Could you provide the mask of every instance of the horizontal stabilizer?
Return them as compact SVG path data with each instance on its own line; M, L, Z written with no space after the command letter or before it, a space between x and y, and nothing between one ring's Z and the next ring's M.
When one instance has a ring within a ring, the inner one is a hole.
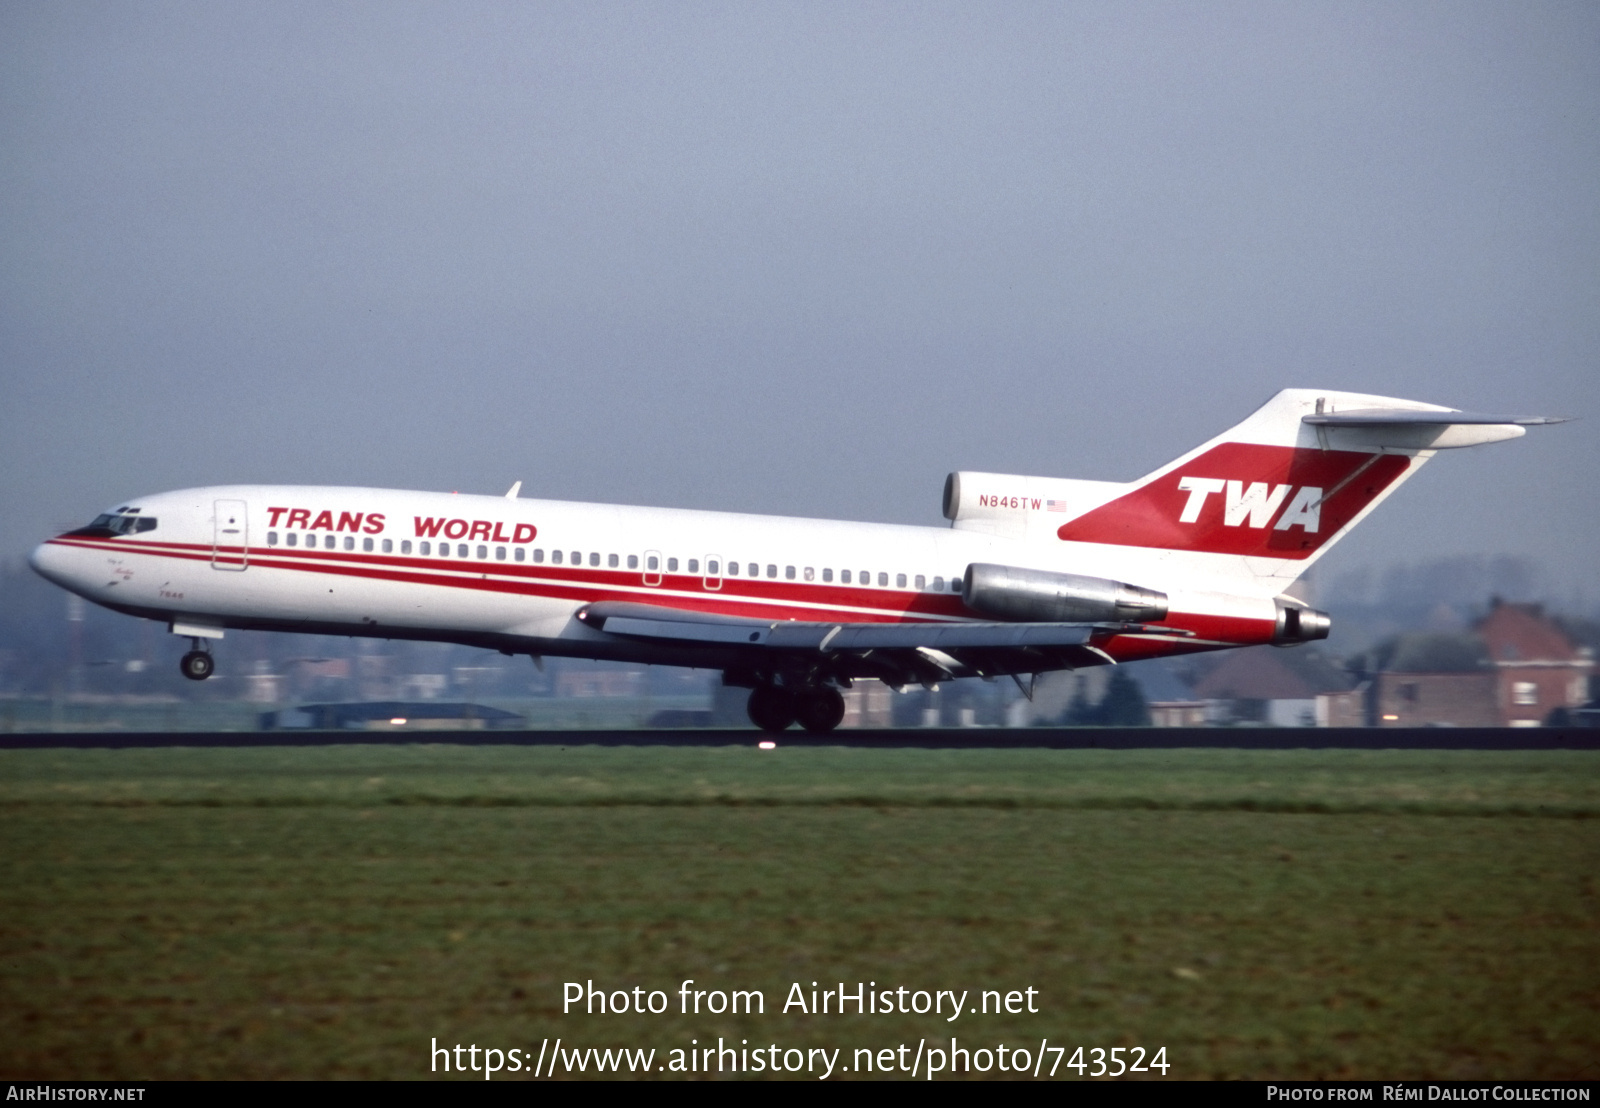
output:
M1321 426L1472 425L1502 425L1535 426L1557 424L1569 421L1567 417L1515 416L1448 411L1405 409L1357 409L1348 411L1309 414L1303 417L1303 423L1314 426Z

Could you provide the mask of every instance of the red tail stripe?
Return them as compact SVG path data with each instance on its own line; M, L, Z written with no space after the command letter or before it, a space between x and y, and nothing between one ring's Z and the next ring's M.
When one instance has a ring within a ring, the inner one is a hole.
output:
M1347 525L1356 515L1405 474L1411 463L1409 456L1309 449L1227 442L1119 498L1090 511L1058 528L1058 537L1064 541L1119 545L1299 560L1309 557ZM1220 491L1200 498L1198 517L1191 522L1181 521L1194 493L1178 488L1185 478L1210 480L1220 489L1232 481L1245 488L1260 482L1270 490L1286 484L1289 490L1261 527L1251 517L1230 526L1225 520L1227 493ZM1300 489L1320 489L1315 530L1300 524L1281 529L1275 526L1289 510Z

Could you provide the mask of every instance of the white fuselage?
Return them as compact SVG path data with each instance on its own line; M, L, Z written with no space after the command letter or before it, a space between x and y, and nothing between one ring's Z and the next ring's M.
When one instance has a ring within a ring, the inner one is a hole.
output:
M520 652L715 665L717 657L686 647L619 642L574 618L583 605L598 601L636 602L725 616L822 622L949 621L978 619L961 601L961 579L969 564L989 562L1116 579L1167 592L1172 602L1168 626L1189 628L1197 637L1120 635L1107 650L1119 659L1270 640L1276 614L1269 590L1215 591L1162 550L1038 540L965 530L360 488L292 486L223 486L163 493L124 503L155 526L132 534L67 533L39 546L31 561L44 576L98 604L170 623L179 634L217 634L230 627L456 641Z

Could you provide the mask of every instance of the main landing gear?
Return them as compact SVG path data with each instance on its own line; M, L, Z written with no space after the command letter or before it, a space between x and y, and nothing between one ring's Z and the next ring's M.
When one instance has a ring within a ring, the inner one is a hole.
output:
M180 660L179 667L183 675L190 680L203 681L213 674L215 667L214 658L210 653L199 648L198 640L192 640L195 648L184 654Z
M763 731L780 732L797 722L809 733L822 734L832 731L842 721L845 711L844 699L837 689L823 686L803 686L795 688L762 684L753 690L748 701L747 712L752 722Z

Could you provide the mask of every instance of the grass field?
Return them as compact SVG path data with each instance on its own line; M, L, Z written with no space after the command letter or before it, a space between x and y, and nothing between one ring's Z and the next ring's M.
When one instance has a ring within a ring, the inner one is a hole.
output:
M573 1046L678 1048L726 1039L758 1046L856 1048L942 1043L1166 1048L1170 1077L1600 1077L1600 756L1592 752L874 751L793 745L768 753L746 748L538 748L433 746L0 752L0 1074L13 1078L428 1077L430 1040L537 1051L547 1036ZM1035 1015L808 1015L780 1011L791 983L941 990L1038 990ZM673 999L665 1015L562 1014L562 983L591 979L608 989L660 989ZM690 977L701 990L761 989L765 1015L678 1015L678 983Z

